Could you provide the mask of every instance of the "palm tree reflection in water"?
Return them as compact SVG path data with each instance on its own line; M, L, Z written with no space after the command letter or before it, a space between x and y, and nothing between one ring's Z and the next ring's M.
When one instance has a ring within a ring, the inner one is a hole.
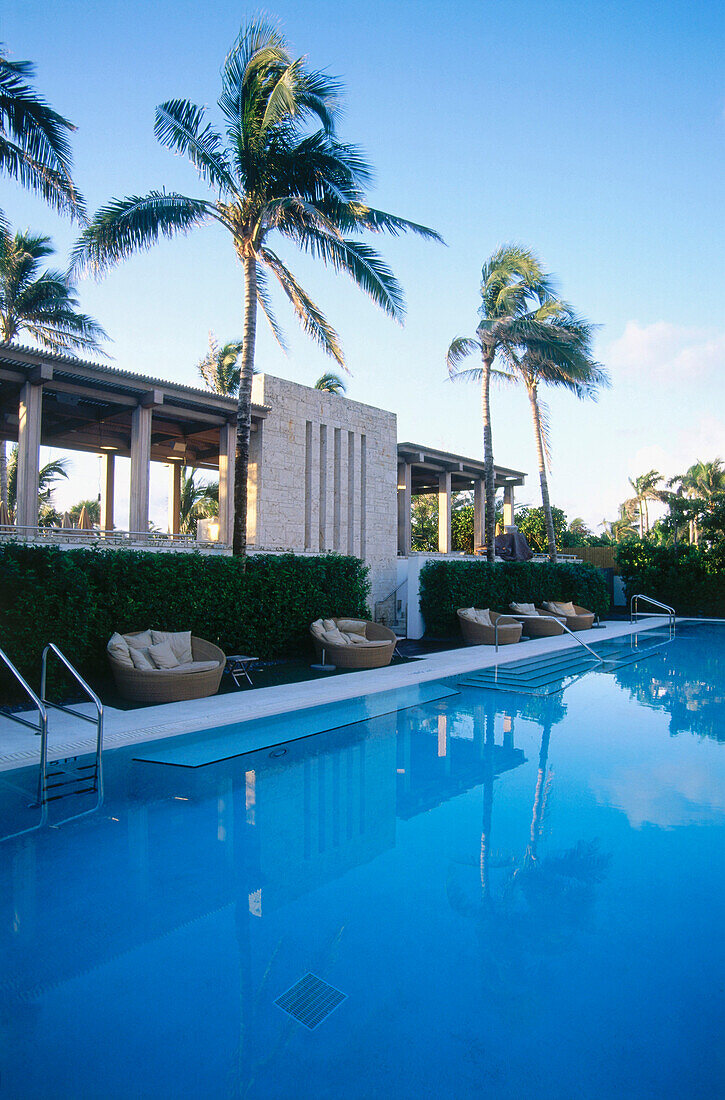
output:
M566 710L559 696L523 699L517 716L537 720L542 731L528 845L522 856L498 852L492 845L492 829L496 754L502 751L495 743L496 708L492 703L474 707L474 735L481 739L484 762L482 789L483 805L478 890L464 868L473 866L466 861L452 862L448 872L447 889L449 903L456 912L474 921L479 942L482 981L487 992L494 992L518 1013L524 988L528 997L547 956L559 954L570 946L588 918L594 898L594 886L605 878L610 856L600 853L598 840L581 841L573 847L544 857L539 853L554 776L548 764L552 728L565 717Z

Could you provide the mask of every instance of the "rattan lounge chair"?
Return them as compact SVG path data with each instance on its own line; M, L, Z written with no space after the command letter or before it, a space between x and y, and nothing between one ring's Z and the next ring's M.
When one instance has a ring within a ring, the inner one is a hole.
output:
M211 642L191 636L193 662L216 662L215 667L198 670L175 669L165 670L143 670L128 668L120 664L109 652L108 657L119 694L130 700L149 705L208 697L217 693L225 665L226 658L222 650Z
M549 610L544 607L537 607L537 611L542 615L551 615L564 621L569 630L576 631L591 629L595 620L595 614L584 608L578 605L573 605L575 609L575 614L566 616L558 614Z
M564 631L560 621L549 612L537 609L537 614L525 615L512 611L518 621L522 622L523 632L528 638L538 638L562 635Z
M466 615L466 609L461 608L457 610L460 628L464 641L469 645L496 645L496 636L498 636L498 645L514 644L520 641L522 630L522 623L508 615L490 611L490 618L493 625L489 626L478 623Z
M324 663L331 664L340 669L370 669L384 667L390 664L398 639L394 632L389 628L371 621L365 621L365 637L367 641L387 643L371 646L360 644L338 645L325 642L310 627L310 631L318 658L322 663L322 654L324 649ZM332 619L336 626L342 619Z

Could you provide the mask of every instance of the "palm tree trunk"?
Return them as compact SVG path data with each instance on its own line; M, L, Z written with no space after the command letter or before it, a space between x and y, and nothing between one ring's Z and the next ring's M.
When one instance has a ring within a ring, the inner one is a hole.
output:
M6 440L0 440L0 503L4 504L7 509L9 507L8 494L8 485Z
M235 465L233 552L234 556L245 556L247 545L247 509L248 489L247 485L251 426L252 385L254 368L257 304L257 284L256 261L254 255L245 255L243 262L244 266L245 290L243 346L241 360L241 373L238 399Z
M546 464L543 445L541 424L536 387L528 387L528 394L531 405L541 489L542 506L544 511L546 526L548 550L549 557L552 563L557 563L557 550L555 540L555 533L547 479Z
M485 499L485 536L487 561L493 562L495 558L495 477L490 410L490 384L491 370L493 359L484 355L481 399L483 427L484 471Z

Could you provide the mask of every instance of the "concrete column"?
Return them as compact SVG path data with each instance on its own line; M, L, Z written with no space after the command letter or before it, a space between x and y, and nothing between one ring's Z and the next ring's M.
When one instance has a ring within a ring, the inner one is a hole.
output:
M131 435L131 463L130 486L129 531L144 534L148 532L149 520L149 490L152 408L140 405L135 407L132 414Z
M474 551L485 545L485 484L483 480L479 479L474 482L474 510L473 543Z
M168 530L170 534L179 534L180 530L181 486L181 478L182 462L170 462L168 469L169 476L168 495Z
M398 550L399 554L407 557L411 550L411 518L412 496L412 466L407 463L399 463L398 468Z
M231 544L233 538L235 461L236 447L236 422L228 422L220 428L219 475L219 542L226 545ZM248 525L248 540L252 541ZM251 454L251 436L250 438L250 458ZM248 506L252 503L248 500Z
M439 474L439 489L438 493L439 513L438 549L440 553L449 554L451 550L451 471L446 472Z
M101 458L101 488L100 529L106 531L112 531L114 527L115 464L115 455L111 453L102 453Z
M18 527L37 527L38 519L39 462L42 410L42 385L25 382L21 389L19 407L17 488L16 523Z
M514 525L514 489L513 485L507 485L504 489L503 512L503 523L505 529Z

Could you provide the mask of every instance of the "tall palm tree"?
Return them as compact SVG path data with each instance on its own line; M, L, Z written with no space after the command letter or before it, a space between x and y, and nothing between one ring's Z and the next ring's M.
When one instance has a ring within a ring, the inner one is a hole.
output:
M649 533L649 526L648 501L652 499L659 499L657 487L662 480L662 476L656 469L652 469L647 472L633 479L628 479L630 485L634 491L639 510L640 538L644 538L645 533Z
M531 313L532 327L521 333L518 344L505 350L506 360L513 373L524 385L531 406L541 490L542 505L546 523L548 554L552 563L557 561L555 530L548 486L547 465L550 461L550 439L548 409L539 398L539 386L544 385L564 387L581 399L596 398L598 387L609 384L609 378L603 367L595 362L592 351L592 328L588 323L576 317L568 304L550 298Z
M61 212L83 217L83 201L71 178L71 154L68 135L77 128L68 120L56 112L38 95L29 82L34 75L34 67L29 61L11 61L4 45L0 42L0 172L39 194L52 206ZM3 214L0 210L0 225L6 228Z
M336 395L344 396L346 392L346 386L344 380L338 375L332 372L325 372L315 383L314 388L321 391Z
M490 407L490 384L495 361L536 327L529 311L551 298L550 281L532 252L517 245L501 246L482 267L480 319L475 337L458 337L452 341L446 356L450 378L478 381L481 385L485 495L485 537L488 561L493 561L495 556L495 479ZM480 368L460 370L460 362L473 353L481 355L482 364Z
M213 333L209 332L209 349L205 357L198 362L197 367L204 382L208 388L219 394L233 396L238 394L240 384L241 368L239 360L243 345L241 341L230 341L220 347Z
M67 274L51 269L41 270L41 261L54 253L50 237L18 231L13 235L0 228L0 339L11 342L25 333L43 347L55 352L74 349L101 352L100 341L108 338L102 327L90 317L79 312L75 289ZM0 439L0 499L8 507L7 464L5 441Z
M324 74L309 70L302 59L293 60L280 31L259 18L243 29L223 64L219 106L224 122L224 136L208 121L205 110L183 99L170 100L156 109L155 133L160 142L177 153L187 155L216 197L193 198L160 190L111 202L98 211L76 245L75 262L101 272L140 249L150 248L161 236L170 237L213 222L227 229L244 273L244 315L235 470L234 554L246 554L247 477L251 423L251 397L258 309L262 309L276 336L282 340L268 297L268 276L276 279L306 332L342 367L344 358L337 333L268 241L275 232L315 258L346 274L393 318L401 319L404 311L402 289L376 250L350 235L364 231L399 233L410 230L430 239L441 240L432 230L367 206L363 194L372 172L358 148L338 141L334 131L339 85Z

